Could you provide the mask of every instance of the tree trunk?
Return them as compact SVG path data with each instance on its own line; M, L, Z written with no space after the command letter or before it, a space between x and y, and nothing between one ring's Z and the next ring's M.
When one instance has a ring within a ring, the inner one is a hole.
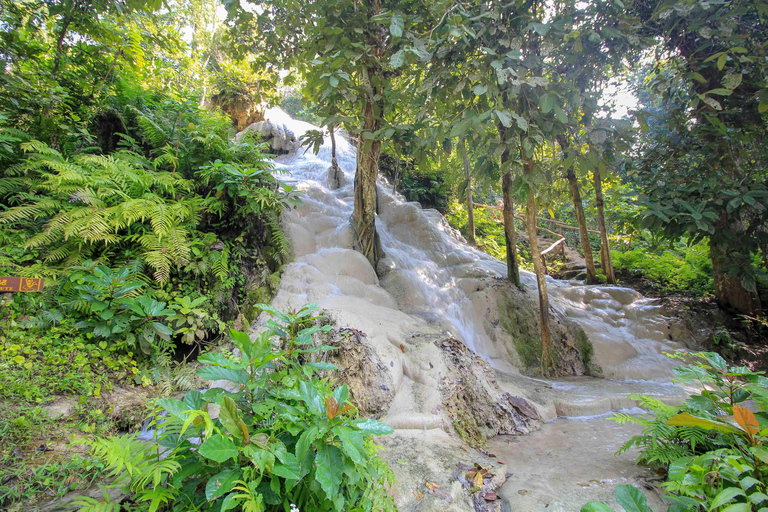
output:
M376 182L378 171L378 162L381 150L381 140L365 139L362 133L358 137L357 164L354 182L354 210L352 218L352 226L354 233L354 245L368 260L375 269L382 252L375 226L376 200ZM380 120L377 112L382 112L381 104L381 86L384 80L381 76L381 69L378 64L381 57L382 35L380 27L372 22L369 30L370 42L372 46L369 62L363 65L362 72L365 91L362 115L362 132L376 132L380 127ZM370 4L370 17L381 14L380 0L372 0Z
M329 126L329 134L331 142L331 149L332 165L334 168L338 168L338 164L336 156L336 149L335 130L333 126Z
M516 246L516 232L514 212L514 200L512 196L511 185L512 177L510 171L503 175L502 180L503 204L503 217L507 256L506 258L508 273L508 279L516 286L520 289L521 285L519 270L519 263Z
M526 212L526 225L530 243L530 250L538 285L540 313L540 324L542 343L541 367L544 374L549 374L552 362L551 353L551 343L548 307L548 297L545 268L542 262L536 234L536 211L535 192L533 187L529 182L529 188ZM524 150L521 150L523 154L523 171L528 176L532 176L534 169L533 159L524 155Z
M74 0L70 0L68 4L61 28L57 37L56 52L51 73L51 77L55 79L58 73L63 53L63 45L70 25L74 18L76 8Z
M751 315L759 315L762 310L759 295L746 289L743 284L738 274L733 274L728 271L728 267L733 268L745 268L750 265L749 256L727 249L733 248L733 244L726 241L718 243L716 237L711 237L710 242L710 255L712 262L715 293L717 300L722 306L731 307L744 314ZM727 221L720 220L720 226L717 230L721 235L724 230L733 229L727 225Z
M593 256L590 244L588 231L577 177L572 165L564 172L569 183L576 216L585 263L587 276L586 280L587 284L594 284L598 282ZM565 154L569 146L569 142L565 136L558 136L557 140L564 154Z
M398 153L396 151L395 155L396 161L396 167L393 182L392 189L392 193L395 194L396 192L399 179L400 169L400 157Z
M463 153L463 162L465 177L467 184L466 191L466 195L468 218L468 241L473 247L476 243L475 236L475 229L473 205L473 201L472 178L470 172L469 163L465 138L461 136L461 142ZM506 195L505 197L505 205L506 203Z
M612 264L610 250L610 246L604 214L604 203L602 191L601 175L599 169L594 169L593 172L599 228L601 239L601 265L603 272L607 278L607 282L611 284L616 284L616 281Z

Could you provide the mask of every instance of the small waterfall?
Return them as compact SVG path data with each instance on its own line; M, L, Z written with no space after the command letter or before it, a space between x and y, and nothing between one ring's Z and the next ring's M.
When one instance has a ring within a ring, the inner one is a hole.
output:
M280 178L302 192L302 205L284 215L285 228L293 244L295 260L286 270L275 305L279 307L295 307L305 302L317 302L327 310L337 312L340 320L366 332L382 353L393 359L392 365L396 374L409 373L408 362L395 349L425 323L451 334L484 359L498 363L509 358L489 336L486 321L474 295L480 281L506 277L506 264L465 244L437 211L423 209L416 203L407 202L387 186L379 185L377 227L385 254L377 273L361 255L352 250L352 235L349 221L353 210L353 184L356 161L355 148L337 134L337 159L344 176L328 176L331 165L330 140L326 140L317 155L299 148L277 158L276 166L283 174ZM578 286L548 278L552 306L556 313L580 324L593 344L595 361L607 377L637 380L667 380L674 365L662 352L680 348L668 340L666 321L658 307L635 291L618 287ZM291 118L281 109L270 109L266 114L265 129L272 127L280 147L285 147L286 138L294 140L315 126ZM523 271L521 278L529 294L536 294L535 276Z

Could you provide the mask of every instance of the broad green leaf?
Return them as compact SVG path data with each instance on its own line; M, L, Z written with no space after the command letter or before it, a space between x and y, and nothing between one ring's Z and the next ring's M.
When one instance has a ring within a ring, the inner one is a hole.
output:
M358 420L352 422L365 434L370 434L378 436L392 434L393 430L391 427L377 420L368 418L370 419Z
M272 472L277 475L284 478L289 479L297 480L301 478L301 472L299 460L294 454L288 453L283 455L281 463L276 463Z
M512 117L510 113L506 111L495 110L494 112L499 119L503 126L507 128L511 127L512 121Z
M480 96L484 95L487 91L488 90L488 86L483 84L479 84L474 86L473 91L476 96Z
M188 414L189 413L185 412L191 409L187 404L177 399L170 398L158 399L155 402L159 405L164 409L171 415L183 420L187 418Z
M230 510L234 509L240 505L241 498L239 493L234 492L227 495L224 499L221 506L220 512L226 512Z
M618 502L627 512L654 512L647 506L647 499L640 490L630 485L620 485L616 487L615 495Z
M299 460L303 460L312 443L317 437L319 431L317 426L312 426L304 431L299 438L297 442L295 451L296 455Z
M363 432L350 429L346 427L339 427L334 429L334 431L342 441L342 449L345 454L357 464L364 464L363 453L365 452L364 443L364 436Z
M568 117L562 108L557 104L555 104L554 107L555 116L557 117L558 121L564 124L568 124Z
M338 493L342 479L343 465L342 455L339 449L331 445L324 445L317 451L316 462L316 470L315 477L318 482L329 498L333 499Z
M241 439L243 438L243 433L240 428L240 424L241 422L237 405L232 398L225 396L223 397L219 415L219 419L226 430L234 437Z
M585 505L581 508L581 512L614 512L614 510L606 504L592 501Z
M206 458L222 463L231 458L236 459L239 453L237 448L231 439L220 434L215 434L203 442L198 451L200 455Z
M403 65L404 61L405 52L402 48L393 54L390 60L390 64L393 68L398 69Z
M241 384L245 384L248 380L248 373L243 370L236 370L211 366L204 366L197 371L197 376L204 380L214 381L219 380L224 380Z
M717 63L717 67L720 71L721 70L723 69L727 61L727 55L728 54L724 53L718 58Z
M722 490L712 501L710 505L710 510L714 510L730 502L738 496L746 496L743 490L737 487L729 487ZM751 510L751 508L747 508L747 510Z
M555 99L553 95L547 93L541 96L539 101L540 107L543 113L547 113L551 112L554 106L554 99Z
M404 19L402 15L396 14L392 16L390 24L390 34L394 37L398 37L398 38L402 37L403 33L404 25Z
M208 480L205 491L207 501L213 501L231 491L237 481L241 476L241 472L240 469L227 469L215 475Z
M299 392L302 400L304 401L311 413L318 415L325 413L325 404L323 398L313 384L306 381L301 381L299 385Z
M684 412L669 419L666 423L667 425L676 426L695 426L703 428L707 430L716 430L725 433L738 433L739 429L727 424L693 416L686 412Z

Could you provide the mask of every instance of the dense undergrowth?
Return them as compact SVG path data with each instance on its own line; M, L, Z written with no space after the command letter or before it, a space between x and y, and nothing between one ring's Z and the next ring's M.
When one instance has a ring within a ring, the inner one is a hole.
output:
M140 425L145 413L141 404L117 404L118 390L129 389L138 396L165 396L201 385L188 361L228 335L227 322L246 327L258 312L255 304L268 301L276 290L289 251L278 221L281 211L299 199L275 176L267 146L252 136L236 138L232 119L210 102L210 95L238 96L231 83L266 83L246 63L221 55L211 94L196 85L205 72L195 60L199 47L183 38L185 16L206 16L202 3L178 14L149 15L152 5L101 3L84 12L80 3L71 4L77 20L66 27L57 47L59 10L44 3L12 2L0 9L3 63L0 84L0 275L45 278L43 292L0 295L0 401L6 412L0 422L4 442L0 450L0 508L24 506L88 486L104 469L68 444L69 434L110 434Z
M393 499L386 495L386 485L392 482L392 472L379 457L371 436L392 433L389 427L373 419L358 419L346 385L336 386L321 374L338 368L316 356L334 348L314 342L312 334L330 330L330 326L318 327L313 313L317 305L307 305L295 311L283 313L264 305L260 306L275 317L255 339L233 329L229 335L237 351L210 352L200 356L199 378L219 384L204 392L190 391L181 400L173 398L159 399L151 426L155 428L152 442L146 443L132 435L87 441L96 456L116 479L109 487L122 489L132 503L149 503L149 510L207 510L282 511L296 508L315 511L395 511ZM81 499L82 511L118 510L119 505L111 499Z
M633 396L652 415L640 418L624 414L616 414L611 419L620 423L630 422L642 425L643 433L633 437L621 448L620 453L636 446L641 451L637 462L666 472L665 499L671 503L669 511L743 511L762 510L768 503L768 383L762 372L753 372L745 367L731 367L716 353L678 354L671 355L687 363L675 370L675 382L696 385L701 391L693 393L681 406L668 405L653 397L637 395Z

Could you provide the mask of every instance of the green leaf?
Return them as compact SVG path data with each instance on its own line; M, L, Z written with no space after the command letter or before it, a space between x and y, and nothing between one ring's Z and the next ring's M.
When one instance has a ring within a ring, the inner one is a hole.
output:
M540 107L543 113L547 113L551 112L554 106L554 101L555 99L553 95L547 93L541 96L539 100Z
M283 462L275 465L272 472L277 475L286 479L299 480L301 477L301 470L298 458L294 454L286 453L283 457Z
M721 88L718 88L710 90L705 94L715 94L724 96L728 96L732 94L732 90L730 89Z
M473 91L476 96L480 96L484 95L487 91L488 90L488 86L483 84L479 84L474 86Z
M728 54L724 53L718 58L717 62L717 66L718 70L722 70L724 67L727 61L727 55Z
M646 498L640 490L630 485L620 485L616 487L615 495L618 502L627 512L654 512L648 507Z
M397 14L393 15L390 24L390 34L394 37L400 38L403 34L404 24L404 19L402 15Z
M302 400L303 400L312 414L319 415L325 413L325 404L323 398L313 384L306 381L301 381L299 385L299 393Z
M727 506L729 507L724 508L721 512L750 512L753 510L750 504L744 503L738 503Z
M568 117L561 107L557 104L555 104L554 107L554 111L557 118L560 123L567 124L568 122Z
M739 429L727 424L713 421L706 419L693 416L686 412L684 412L669 419L665 424L673 426L695 426L703 428L707 430L716 430L725 433L738 433Z
M365 462L362 454L365 452L364 443L364 433L360 431L356 431L345 427L339 427L334 429L334 431L342 441L342 450L355 464L364 464Z
M494 111L499 120L503 126L507 128L511 127L512 121L512 117L510 113L506 111L496 110Z
M219 380L224 380L241 384L245 384L248 380L248 373L245 371L235 370L224 368L209 366L204 366L197 371L197 376L204 380L214 381Z
M213 501L231 491L237 481L241 476L241 472L240 469L228 469L218 473L209 479L206 485L205 493L207 501Z
M581 508L581 512L614 512L614 510L606 504L592 501L585 505Z
M296 455L299 460L303 460L312 443L317 437L319 430L317 426L312 426L304 431L299 438L297 442L295 451Z
M239 453L239 452L232 440L219 434L215 434L208 439L204 441L197 451L203 457L213 460L217 462L222 463L231 458L236 459Z
M369 418L370 419L358 420L352 422L365 434L370 434L378 436L392 434L393 430L391 427L377 420Z
M168 398L165 399L157 399L156 402L159 405L171 415L184 420L186 419L189 414L185 412L191 409L188 405L178 399Z
M743 76L741 72L734 73L730 73L723 78L721 82L724 88L731 90L736 89L742 82Z
M241 422L237 405L232 398L225 396L223 397L219 415L219 419L226 430L234 437L241 439L243 438L243 433L240 428L240 424Z
M339 79L335 76L331 76L329 79L329 84L330 82L331 87L337 87L339 83Z
M239 493L231 493L226 496L223 501L221 507L220 512L226 512L230 510L234 509L239 505L241 500Z
M714 510L732 501L735 497L740 496L746 496L743 490L737 487L729 487L722 490L714 499L710 505L710 510ZM751 510L751 507L749 507L745 510Z
M316 479L331 500L337 495L342 479L343 465L342 455L339 449L334 446L328 445L324 445L317 451L316 464L317 464L315 476Z
M395 69L400 68L404 63L405 50L401 49L393 54L390 60L390 65Z

